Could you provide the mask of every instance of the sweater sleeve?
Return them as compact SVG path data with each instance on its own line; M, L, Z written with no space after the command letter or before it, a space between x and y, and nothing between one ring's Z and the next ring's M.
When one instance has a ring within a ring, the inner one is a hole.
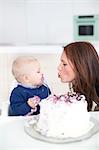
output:
M27 100L25 96L25 94L24 96L21 92L17 92L15 89L14 91L12 91L10 98L10 105L12 113L14 116L25 115L29 112L31 111L31 107L27 104Z

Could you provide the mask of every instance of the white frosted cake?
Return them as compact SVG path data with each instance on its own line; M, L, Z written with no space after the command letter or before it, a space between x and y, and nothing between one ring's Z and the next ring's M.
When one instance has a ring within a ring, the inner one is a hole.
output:
M50 137L64 138L69 137L77 137L81 136L85 134L93 127L93 123L90 120L90 116L88 112L87 111L87 103L84 95L82 95L74 93L67 93L66 95L56 96L57 95L50 96L46 99L41 101L40 104L40 114L39 119L36 125L36 130L40 132L43 135Z

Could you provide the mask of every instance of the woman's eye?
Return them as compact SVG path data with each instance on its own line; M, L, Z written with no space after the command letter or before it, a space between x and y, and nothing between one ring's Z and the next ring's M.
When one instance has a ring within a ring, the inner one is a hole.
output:
M67 66L67 64L63 64L63 66Z

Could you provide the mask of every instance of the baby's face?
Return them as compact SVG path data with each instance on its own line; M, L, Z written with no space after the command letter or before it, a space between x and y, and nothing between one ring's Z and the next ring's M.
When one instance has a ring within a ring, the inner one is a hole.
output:
M31 62L30 64L26 65L27 67L27 73L28 71L27 75L30 85L34 86L41 85L42 85L44 81L44 77L43 74L40 69L40 64L37 62Z

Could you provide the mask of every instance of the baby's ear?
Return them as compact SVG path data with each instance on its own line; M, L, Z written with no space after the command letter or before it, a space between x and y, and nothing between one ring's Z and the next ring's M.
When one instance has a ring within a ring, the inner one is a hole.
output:
M26 84L27 83L29 82L29 78L28 75L23 75L23 80Z

